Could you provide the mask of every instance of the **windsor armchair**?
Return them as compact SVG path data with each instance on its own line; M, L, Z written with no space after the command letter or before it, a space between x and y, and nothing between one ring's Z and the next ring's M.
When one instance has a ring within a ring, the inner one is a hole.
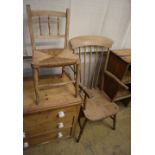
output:
M104 54L106 50L107 52L112 45L112 40L105 37L95 36L80 36L72 39L70 41L71 46L75 53L79 55L80 61L81 70L80 75L80 82L79 86L80 90L80 95L83 101L83 103L81 109L81 115L79 115L79 120L78 118L80 128L80 132L78 137L77 140L78 143L82 134L87 121L95 121L107 118L108 117L112 118L113 122L113 129L115 129L116 123L116 115L118 111L118 106L114 103L112 103L110 99L104 92L104 91L101 86L103 82L104 68L103 69L104 59ZM83 123L81 125L81 117L83 114L85 119ZM102 82L99 80L101 78Z
M26 6L27 10L28 24L31 42L32 48L32 64L31 64L33 72L34 84L36 98L36 102L38 105L39 101L39 94L40 90L58 86L62 86L66 84L71 84L71 83L75 84L75 96L77 97L78 93L77 88L78 90L78 76L79 60L77 56L73 54L73 51L69 48L68 44L69 30L69 25L70 13L69 9L66 9L66 12L51 11L43 10L31 10L30 4ZM39 69L42 68L62 67L62 73L65 73L63 67L71 65L76 66L77 71L76 69L75 73L77 74L77 78L71 81L64 82L52 84L50 83L42 85L39 84ZM54 42L50 42L48 41L53 41L54 39Z

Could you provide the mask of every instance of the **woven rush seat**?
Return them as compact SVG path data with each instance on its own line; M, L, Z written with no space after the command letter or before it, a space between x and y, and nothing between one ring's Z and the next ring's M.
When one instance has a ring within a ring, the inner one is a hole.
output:
M73 84L75 87L75 97L79 96L78 95L78 79L79 65L79 61L78 56L76 56L70 48L68 43L69 41L69 36L70 14L70 10L68 9L67 8L65 12L50 10L37 10L31 9L30 5L26 5L27 13L27 19L29 30L32 48L32 62L31 64L34 84L36 101L36 104L39 104L40 98L39 93L40 95L40 90L45 89L62 86L69 84ZM54 83L48 83L45 85L41 85L39 84L40 68L48 68L59 67L62 69L61 76L62 78L62 74L65 73L67 74L65 70L66 65L67 66L76 68L74 72L74 74L77 76L72 79L70 77L70 82ZM54 40L54 44L52 44L53 42ZM45 27L46 24L46 29Z
M79 63L79 59L77 55L73 54L73 51L69 49L42 49L44 50L39 50L35 51L32 59L32 64L33 66L46 67L55 67L68 65L77 64Z

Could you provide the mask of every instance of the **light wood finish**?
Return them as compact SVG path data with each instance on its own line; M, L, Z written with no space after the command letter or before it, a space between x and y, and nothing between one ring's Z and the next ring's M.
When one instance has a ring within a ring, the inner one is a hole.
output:
M95 72L97 64L97 56L96 47L94 47L95 55L95 61L93 69L93 73L92 77L91 88L93 88L94 80L95 76Z
M34 47L36 47L35 42L35 36L33 30L33 26L32 19L35 15L36 16L39 18L39 26L40 36L37 36L37 38L44 39L44 38L47 39L52 39L62 37L64 38L64 47L66 48L68 47L69 31L69 27L70 13L69 9L66 9L66 12L50 11L45 11L47 10L42 11L38 10L31 10L30 4L26 6L27 10L28 23L30 35L32 46L33 44L32 48L33 52L36 48ZM55 35L54 36L50 33L49 32L49 36L45 36L42 32L41 21L41 17L45 17L44 16L48 18L47 24L50 32L52 27L49 20L51 16L52 17L57 17L57 31ZM60 34L59 32L60 26L60 17L63 18L67 19L66 20L65 30L64 34Z
M97 76L95 84L95 87L97 87L99 76L101 69L102 61L103 56L102 53L98 53L98 56L101 60L99 60L99 64L98 69ZM101 54L101 58L100 55L99 54Z
M41 19L39 15L39 24L40 36L42 36L42 32L41 23Z
M81 37L76 37L70 40L70 42L71 46L75 53L77 52L81 52L79 53L78 53L80 60L80 62L84 62L83 67L83 75L82 73L80 74L84 76L81 79L81 83L85 86L91 88L93 88L97 86L99 81L99 76L101 68L101 66L104 60L103 59L103 54L104 52L109 50L109 49L112 45L113 41L110 39L105 37L99 36L79 36ZM95 63L92 62L92 56L95 57ZM87 73L87 67L88 69L88 75ZM83 54L83 57L80 56ZM88 62L88 67L87 64L86 64ZM83 58L83 61L82 59ZM88 60L87 59L88 57ZM92 66L94 67L91 67ZM91 73L93 74L90 74ZM88 76L88 79L87 77Z
M90 84L90 80L91 76L90 78L91 70L92 58L92 49L90 45L90 49L89 60L89 64L88 77L88 85Z
M23 95L24 107L23 111L24 113L23 126L26 138L24 138L24 142L28 142L30 146L30 147L34 145L44 143L52 140L53 139L62 139L57 137L59 132L61 132L62 133L64 138L67 137L74 137L75 129L78 116L80 108L81 101L80 97L75 98L74 96L75 90L73 85L66 85L63 87L58 87L53 89L41 90L40 93L40 104L38 105L34 104L35 100L34 99L34 87L32 86L33 82L32 78L25 78L24 81L23 89L24 91ZM40 81L41 85L50 81L53 83L55 83L59 81L63 82L65 81L69 81L69 78L64 73L61 78L61 76L60 75L50 76L41 76ZM64 117L60 117L59 115L60 111L64 113ZM63 127L59 128L59 123L63 123Z
M50 19L49 15L48 18L48 23L49 35L50 37L51 32Z
M104 59L103 54L106 51L112 46L112 40L105 37L97 36L78 36L80 37L75 37L70 40L71 46L75 53L77 52L77 54L79 57L81 62L84 62L83 67L83 79L81 79L81 82L79 86L80 90L80 95L83 101L82 107L81 108L81 112L85 117L84 123L82 125L80 121L81 116L80 115L78 119L80 127L80 131L79 135L77 139L77 142L79 142L85 126L88 121L95 121L103 119L109 117L113 120L113 129L115 129L116 121L116 115L118 111L118 106L114 103L112 103L109 97L105 94L103 90L99 90L98 88L99 84L99 77L101 72ZM92 65L92 59L94 56L94 62ZM86 70L88 67L88 74L86 74ZM88 57L88 62L86 61L86 57ZM86 81L86 76L88 76L87 80L89 81ZM83 57L83 61L82 60Z
M91 91L94 96L95 97L89 98L88 97L87 103L85 108L84 113L87 119L91 121L94 121L109 117L109 115L111 116L117 113L118 111L118 106L110 101L110 98L103 92L105 91L101 91L97 89L95 90L91 90Z
M94 96L90 90L80 84L79 85L80 89L83 91L88 98L92 98Z
M60 32L59 27L59 17L57 17L57 35L60 35L59 30Z
M36 67L51 67L66 66L74 64L79 64L79 61L78 56L72 53L72 50L68 49L53 49L55 50L48 49L42 50L44 49L35 51L34 55L32 59L32 65Z
M104 87L105 91L110 98L114 101L117 101L129 98L131 97L131 93L129 87L131 87L131 49L119 49L121 50L117 50L109 51L107 59L107 64L105 70L105 82Z
M86 82L85 83L86 79L86 46L84 49L84 70L83 74L84 78L83 76L84 82L84 86Z
M109 47L108 49L105 62L104 70L108 69L107 68L107 66L109 58L109 51L110 53Z
M78 90L79 84L79 74L80 70L79 65L78 63L76 66L76 81L75 85L76 89L75 88L76 92L77 93L75 93L77 98L78 94Z
M79 57L80 61L79 59L80 63L80 69L81 67L81 51L79 47ZM82 76L81 71L80 73L80 82L81 84Z
M33 51L32 49L32 56L34 52L34 51L36 48L35 41L33 33L32 22L32 12L30 6L31 5L27 5L26 7L27 11L28 21L29 30L30 36L32 47Z
M111 48L111 47L113 43L114 42L110 39L106 37L98 36L79 36L81 37L76 37L73 39L71 39L72 48L74 49L77 48L85 46L99 46L107 48Z
M65 12L61 12L48 10L32 10L32 16L51 16L62 17L66 17L66 13ZM31 5L26 5L29 6Z
M39 100L39 90L38 86L39 80L38 82L39 70L38 69L32 68L33 72L34 85L36 97L36 104L38 104Z
M39 39L49 39L47 40L52 39L60 39L65 37L65 35L51 35L51 34L47 36L44 35L40 36L36 36L36 40Z
M70 19L70 10L68 9L66 9L66 23L65 36L65 48L70 46L68 44L69 40L69 33Z
M118 50L113 50L112 52L121 58L121 59L129 64L131 64L131 49L122 49Z
M65 129L61 130L61 132L63 135L63 137L62 138L58 138L58 133L60 132L52 132L48 133L38 136L30 138L26 138L25 137L24 142L28 142L29 146L30 147L38 144L42 144L47 143L54 139L58 139L57 140L64 138L69 137L71 136L70 132L70 128Z
M39 85L39 76L37 73L40 68L44 68L61 67L64 69L64 66L75 65L75 66L79 64L79 59L68 46L69 31L69 27L70 13L69 9L66 9L66 12L51 11L35 10L31 10L30 5L27 5L27 11L28 23L31 41L32 47L32 65L33 71L34 83L36 98L36 102L38 105L39 101L39 89L43 87ZM61 39L63 38L64 40L64 46L65 47L56 49L54 48L50 48L45 47L45 49L41 49L36 47L36 40L38 39L42 39L46 41L46 39L50 40L57 39ZM36 16L40 19L38 19L39 25L39 35L35 35L33 29L33 23L32 21L34 16ZM45 33L42 26L42 22L41 18L43 17L47 17L48 34L46 35L42 33ZM51 29L53 28L52 23L53 22L49 19L53 17L57 19L56 20L57 28L56 27L57 32L53 34L51 31L53 32ZM60 27L61 29L60 20L65 17L65 29L63 34L60 34ZM65 83L65 82L61 84L53 84L55 85L47 84L48 85L43 88L48 88L54 86L63 86L69 82ZM78 84L78 76L76 75L74 79L71 83L74 83L75 80L75 86L79 85ZM76 98L78 95L78 89L79 88L75 87L76 90L75 93ZM76 71L77 75L78 71ZM76 68L79 69L79 67Z
M48 84L40 85L39 86L40 91L41 90L45 89L58 87L63 86L67 84L72 84L73 83L74 85L75 81L73 80L71 81L64 82L60 83L50 84L46 85Z
M57 107L61 107L69 105L69 106L73 105L71 103L76 104L74 103L78 102L77 104L81 101L80 97L75 98L74 93L75 95L75 90L73 85L66 85L63 87L59 87L51 89L41 90L40 93L40 103L41 104L37 105L34 104L35 100L34 95L35 97L34 91L33 82L32 78L28 78L24 80L24 90L23 95L24 107L24 114L28 114L41 111L48 110L50 107L50 109L54 109ZM62 79L60 75L50 76L41 76L40 79L40 84L46 84L47 82L54 83L59 83L67 81L71 81L70 80L66 75L67 74L63 74Z

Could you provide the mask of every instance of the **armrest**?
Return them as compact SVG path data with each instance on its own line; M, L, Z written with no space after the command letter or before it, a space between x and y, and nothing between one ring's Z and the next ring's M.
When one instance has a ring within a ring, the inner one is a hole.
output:
M127 86L122 82L114 75L108 71L106 70L105 69L105 73L112 78L120 85L124 88L128 90L130 88Z
M89 90L85 88L80 84L79 83L79 88L83 91L88 98L92 98L93 96L93 95Z

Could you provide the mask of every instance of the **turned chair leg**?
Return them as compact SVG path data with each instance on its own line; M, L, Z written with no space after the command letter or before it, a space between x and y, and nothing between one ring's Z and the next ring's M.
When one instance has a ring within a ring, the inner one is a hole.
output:
M33 76L34 86L36 99L36 104L40 103L39 102L39 95L38 82L38 78L39 74L38 71L39 73L38 68L33 68Z
M80 120L80 119L79 117L78 119L80 128L80 132L78 138L77 137L77 142L79 142L82 134L86 125L87 121L86 117L82 126Z
M116 128L116 115L114 115L112 116L113 122L113 128L111 129L115 130Z

